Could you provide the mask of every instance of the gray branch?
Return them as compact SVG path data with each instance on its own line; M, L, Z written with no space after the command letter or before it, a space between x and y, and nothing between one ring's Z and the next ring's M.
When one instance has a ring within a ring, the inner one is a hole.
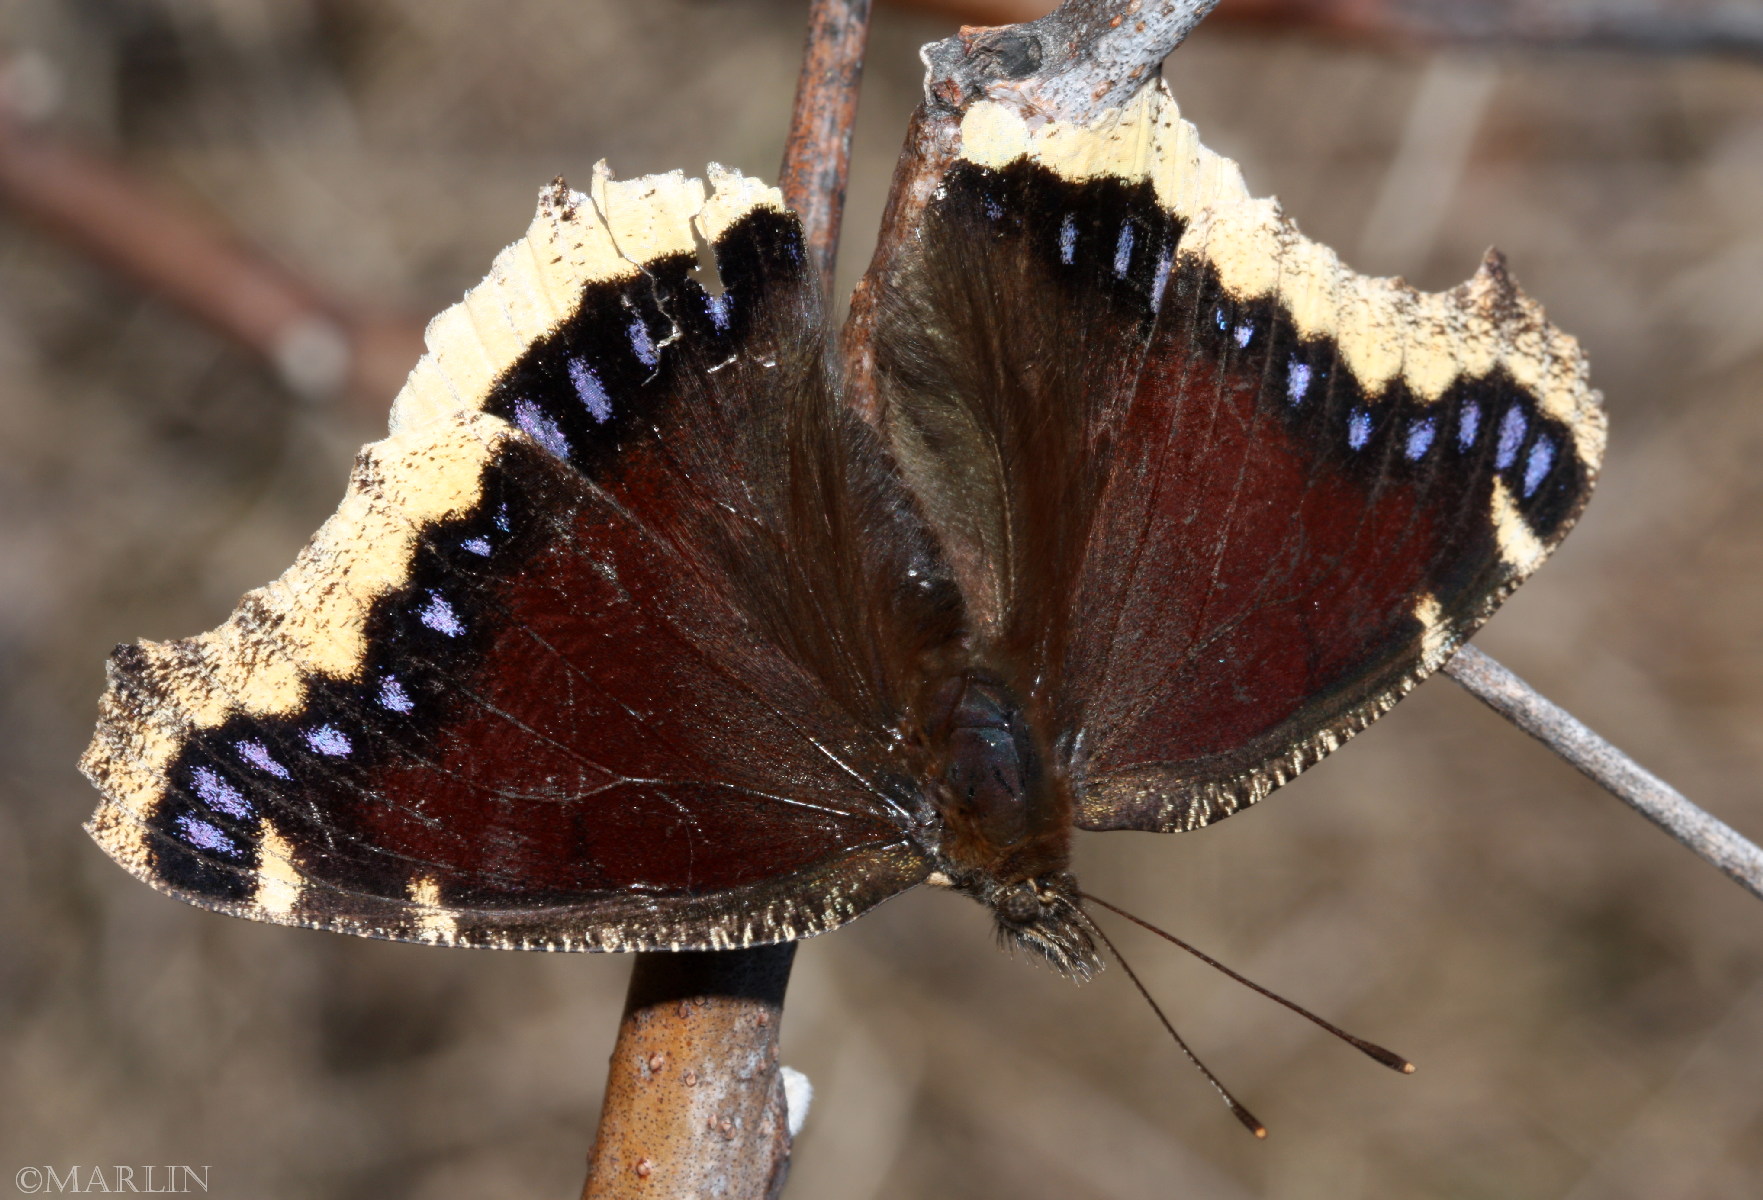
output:
M1537 693L1519 677L1473 646L1463 646L1443 671L1497 712L1540 741L1595 782L1648 818L1706 861L1763 899L1763 851L1728 825L1715 818L1621 752L1566 711Z
M1160 64L1219 2L1215 0L1069 0L1057 10L1037 20L1010 26L972 30L924 47L921 53L927 68L926 99L932 106L962 107L979 98L1013 99L1027 111L1035 111L1060 120L1086 122L1096 113L1121 106L1156 74Z

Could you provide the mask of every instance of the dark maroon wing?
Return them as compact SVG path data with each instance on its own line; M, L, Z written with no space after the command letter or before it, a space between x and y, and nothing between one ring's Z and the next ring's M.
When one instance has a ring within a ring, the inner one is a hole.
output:
M678 175L546 193L531 233L500 257L488 280L430 327L430 351L394 410L393 436L364 450L343 505L282 580L248 596L225 627L189 641L118 648L102 722L83 766L106 796L89 828L108 852L149 883L199 904L254 918L383 937L460 944L581 949L730 946L795 938L830 928L924 877L927 866L913 839L921 804L890 733L914 677L917 649L952 625L956 605L867 429L839 407L824 375L822 324L797 225L769 189L720 173L712 196ZM694 235L713 245L721 286L697 281Z
M1203 149L1159 84L1093 128L1027 124L993 102L975 103L960 120L959 149L899 253L873 277L876 413L943 542L983 634L982 649L1049 722L1054 751L1078 785L1078 823L1088 828L1189 829L1258 800L1367 725L1452 653L1564 536L1587 500L1603 446L1603 420L1576 345L1548 325L1492 258L1469 284L1436 297L1354 274L1244 189L1235 166Z

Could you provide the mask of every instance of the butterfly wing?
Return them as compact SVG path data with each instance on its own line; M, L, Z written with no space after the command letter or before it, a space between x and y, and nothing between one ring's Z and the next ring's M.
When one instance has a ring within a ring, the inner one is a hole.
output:
M888 237L857 310L857 342L874 356L866 397L944 545L989 651L1052 719L1059 756L1079 783L1078 823L1087 828L1190 829L1238 811L1335 749L1443 662L1564 537L1586 502L1601 455L1605 425L1576 343L1550 326L1492 256L1470 283L1438 296L1352 273L1327 249L1302 237L1271 201L1250 198L1235 165L1205 150L1160 83L1088 127L1025 120L995 101L973 102L923 143L953 145L921 209L895 198L912 235Z
M953 623L956 603L870 431L837 404L824 369L822 320L796 221L772 190L713 167L713 192L677 173L619 183L599 173L591 196L550 188L526 237L501 254L487 280L429 327L429 348L394 407L391 437L362 451L342 505L282 579L248 596L225 626L187 641L118 647L98 733L82 764L105 797L88 828L112 857L147 882L199 904L252 918L407 940L570 949L708 948L792 939L830 928L920 879L928 868L910 838L919 803L887 730L911 685L915 648ZM699 239L714 248L721 288L694 279Z

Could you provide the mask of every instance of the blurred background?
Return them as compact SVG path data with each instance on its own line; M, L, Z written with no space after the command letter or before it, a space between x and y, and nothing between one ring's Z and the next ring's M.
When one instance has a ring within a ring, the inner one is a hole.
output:
M539 186L606 157L621 176L719 161L774 177L793 89L805 6L783 0L13 0L0 7L0 1122L0 1190L29 1165L210 1164L210 1195L256 1200L576 1196L629 967L622 959L444 951L236 922L160 898L113 867L79 830L95 796L76 772L113 642L189 635L222 621L241 592L277 575L338 500L355 447L377 436L423 320L456 299L525 228ZM1116 970L1081 989L994 950L986 913L948 894L913 894L801 949L784 1030L784 1057L817 1085L788 1195L802 1197L1740 1198L1763 1191L1763 907L1440 677L1340 753L1260 807L1198 834L1081 836L1076 867L1088 886L1420 1065L1411 1079L1381 1070L1291 1015L1137 933L1120 940L1193 1045L1273 1130L1265 1144L1243 1135ZM1165 71L1202 136L1356 266L1438 288L1467 277L1490 242L1589 353L1612 418L1607 470L1583 527L1477 642L1740 830L1763 837L1763 28L1754 3L1357 3L1339 20L1319 1L1228 0ZM921 72L916 48L969 22L1035 14L997 1L876 13L840 271L847 287L863 267Z

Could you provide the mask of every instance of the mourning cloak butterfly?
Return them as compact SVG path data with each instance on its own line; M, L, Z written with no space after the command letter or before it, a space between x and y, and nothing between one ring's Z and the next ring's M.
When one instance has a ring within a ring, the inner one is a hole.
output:
M86 772L104 795L89 831L129 872L192 903L255 919L438 944L569 950L735 947L801 938L833 928L919 882L951 887L988 905L1007 935L1080 978L1097 965L1068 860L1072 829L1190 830L1238 812L1336 748L1442 663L1564 536L1588 499L1605 435L1577 343L1549 326L1492 255L1470 282L1439 296L1355 274L1245 189L1235 165L1205 149L1159 83L1092 124L1028 123L990 100L965 108L932 188L896 205L894 246L865 280L854 320L855 369L838 378L800 228L774 189L713 165L708 186L677 173L544 191L534 223L462 302L437 317L383 440L363 449L341 506L286 572L207 635L117 648ZM699 242L713 249L718 285L699 282Z

